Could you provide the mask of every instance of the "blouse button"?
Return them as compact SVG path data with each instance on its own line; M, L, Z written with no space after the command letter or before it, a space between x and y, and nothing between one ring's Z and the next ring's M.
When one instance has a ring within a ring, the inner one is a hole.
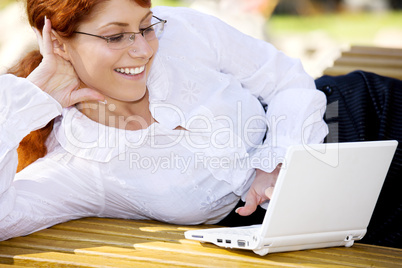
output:
M327 85L323 87L322 90L327 96L330 96L333 92L333 90L331 86Z

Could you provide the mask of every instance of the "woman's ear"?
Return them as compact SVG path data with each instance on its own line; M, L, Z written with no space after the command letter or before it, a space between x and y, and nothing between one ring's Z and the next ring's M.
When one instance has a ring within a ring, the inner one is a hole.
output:
M58 33L53 30L52 31L51 37L52 39L53 49L54 53L58 55L64 59L64 60L68 61L70 60L66 49L66 45L63 39L58 34Z

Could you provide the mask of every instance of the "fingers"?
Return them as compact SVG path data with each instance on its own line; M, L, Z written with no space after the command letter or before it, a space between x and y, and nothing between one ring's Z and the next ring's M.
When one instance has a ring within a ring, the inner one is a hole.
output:
M269 173L259 170L256 171L256 176L254 180L246 197L246 203L244 207L241 207L236 210L237 213L242 216L247 216L253 213L257 208L257 206L262 204L268 200L271 199L274 191L274 186L275 186L279 171L281 166L279 164L273 172Z
M47 56L48 55L52 55L53 53L52 43L51 38L51 24L50 20L45 17L44 22L44 26L42 31L42 35L39 31L39 30L34 27L32 27L32 28L35 33L39 47L40 52L43 57Z
M44 57L48 55L53 55L53 47L51 37L52 30L51 28L51 24L50 20L45 17L45 22L42 33L43 39L42 38L42 43L43 53L41 50L41 52Z
M74 104L83 102L88 101L104 101L105 99L105 97L100 93L92 89L88 88L82 88L72 92L70 101Z
M241 207L237 208L235 212L239 214L241 216L248 216L250 215L256 210L257 206L254 206L248 203L245 203L247 204L243 207Z
M43 55L43 40L41 35L39 31L39 30L34 27L32 27L33 30L36 36L38 45L39 45L39 49L41 54Z
M258 194L253 191L251 191L247 194L246 199L246 203L244 207L239 207L236 211L239 215L244 216L248 216L252 214L257 208L257 206L261 204L267 200L272 198L273 190L274 192L274 187L272 186L267 188L264 192L266 197L262 198L258 197L257 195Z
M250 191L247 195L246 198L246 202L244 207L239 207L235 212L242 216L248 216L250 215L257 209L258 203L257 197L255 193Z
M273 194L274 188L273 186L269 187L265 190L265 195L270 199L271 199Z

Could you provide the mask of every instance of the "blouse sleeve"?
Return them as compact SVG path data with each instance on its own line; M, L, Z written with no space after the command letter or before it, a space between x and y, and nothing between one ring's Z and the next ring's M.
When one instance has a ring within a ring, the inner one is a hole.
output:
M71 219L77 210L72 209L73 205L69 205L68 200L78 208L82 208L84 203L74 204L80 198L74 198L75 191L85 191L86 189L74 189L65 181L74 176L62 162L49 158L39 160L16 174L18 159L16 150L21 140L32 131L43 127L52 119L61 114L62 108L60 104L40 89L25 79L16 77L12 75L1 75L0 80L0 190L0 240L4 240L9 238L28 234L55 224L64 220ZM64 201L60 200L64 197Z
M316 90L314 80L304 70L300 61L287 56L266 42L252 38L221 22L217 19L211 19L209 28L212 32L210 39L217 54L221 72L229 74L241 83L242 87L250 91L255 97L259 98L263 105L267 105L266 118L268 129L267 135L263 145L256 152L255 157L264 157L269 153L273 154L278 161L270 167L254 166L267 172L271 172L284 157L288 146L296 144L308 144L321 143L329 131L323 118L326 107L326 96L320 91Z

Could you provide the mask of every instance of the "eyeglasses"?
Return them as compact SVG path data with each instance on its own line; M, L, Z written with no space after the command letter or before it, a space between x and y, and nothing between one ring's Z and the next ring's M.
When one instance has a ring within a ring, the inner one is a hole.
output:
M155 39L159 39L163 32L165 23L168 21L159 18L153 15L152 20L153 20L151 25L143 29L138 32L126 32L112 35L108 36L104 36L96 35L88 33L76 31L74 33L87 35L100 38L106 40L107 44L110 49L117 50L126 48L134 43L136 34L141 34L147 41L151 41Z

